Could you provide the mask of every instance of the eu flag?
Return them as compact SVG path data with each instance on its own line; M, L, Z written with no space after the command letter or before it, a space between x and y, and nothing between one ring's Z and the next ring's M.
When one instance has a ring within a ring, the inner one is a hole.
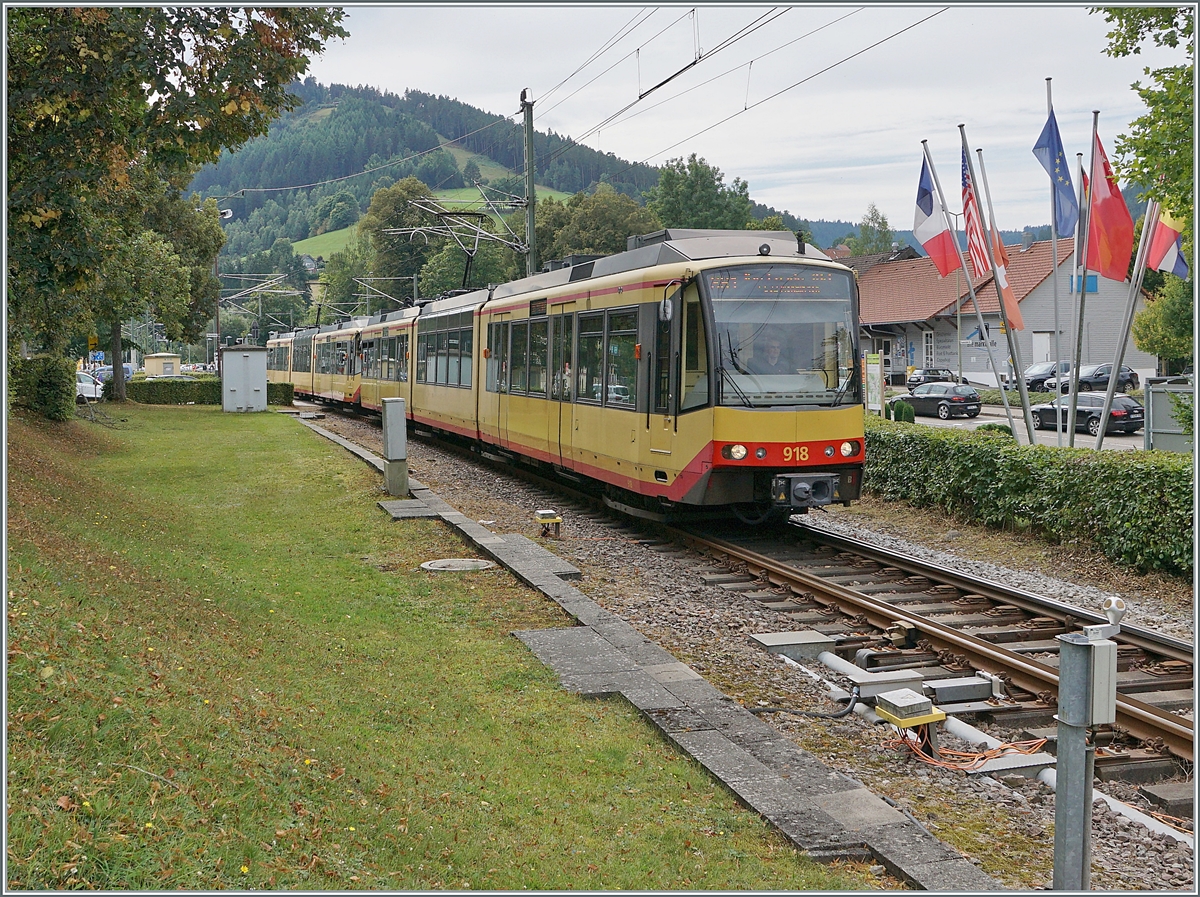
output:
M1055 116L1051 109L1047 122L1032 151L1051 178L1055 189L1055 207L1058 237L1068 237L1073 235L1079 216L1079 210L1069 171L1069 166L1065 156Z

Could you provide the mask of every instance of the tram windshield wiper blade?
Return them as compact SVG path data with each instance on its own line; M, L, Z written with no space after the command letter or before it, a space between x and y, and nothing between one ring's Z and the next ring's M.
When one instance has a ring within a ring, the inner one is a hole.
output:
M734 377L722 366L719 369L722 384L727 383L731 386L744 405L751 408L755 407L754 403L750 400L746 393L739 387Z

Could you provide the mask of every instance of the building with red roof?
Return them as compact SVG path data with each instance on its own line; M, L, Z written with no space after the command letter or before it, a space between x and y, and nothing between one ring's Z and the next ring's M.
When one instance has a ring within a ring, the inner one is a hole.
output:
M977 384L993 385L998 381L989 364L987 346L990 342L998 364L1007 375L1012 370L1007 341L1001 327L998 299L991 275L971 280L983 321L983 334L967 285L967 272L960 269L942 279L931 260L906 247L889 254L837 259L855 269L859 274L861 350L882 353L892 383L902 383L908 368L948 368ZM1008 276L1026 326L1016 334L1022 365L1055 359L1055 313L1052 242L1044 241L1006 247L1009 257ZM1084 301L1084 329L1081 365L1113 361L1125 311L1130 285L1089 273ZM1074 323L1079 294L1071 292L1072 239L1058 240L1058 328L1061 359L1072 360L1076 330ZM1157 372L1157 358L1137 350L1129 339L1123 363L1136 370L1143 381ZM1137 297L1136 311L1144 307L1145 295Z

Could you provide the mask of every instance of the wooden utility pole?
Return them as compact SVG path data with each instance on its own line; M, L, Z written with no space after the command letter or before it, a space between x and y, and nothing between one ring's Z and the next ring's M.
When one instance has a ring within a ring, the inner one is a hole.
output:
M524 117L524 136L526 199L526 241L528 248L527 253L526 276L532 276L538 272L538 265L535 226L534 148L533 143L534 132L533 127L533 100L527 98L529 91L527 87L521 91L521 106Z

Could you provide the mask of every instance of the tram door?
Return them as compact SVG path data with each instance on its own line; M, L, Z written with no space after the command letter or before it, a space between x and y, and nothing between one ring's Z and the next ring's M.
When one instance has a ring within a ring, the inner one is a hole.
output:
M508 445L508 397L510 369L509 343L510 337L510 314L504 313L493 317L491 326L494 339L490 349L496 373L497 441L502 445Z
M650 364L650 413L648 417L650 434L650 453L655 456L668 456L672 454L675 429L676 397L678 390L679 325L680 290L659 303L655 331L655 336Z
M572 356L574 341L574 303L568 303L559 307L561 313L552 317L550 396L552 404L548 418L548 439L552 455L556 454L559 465L569 469L574 467L572 451L573 440L572 373Z

